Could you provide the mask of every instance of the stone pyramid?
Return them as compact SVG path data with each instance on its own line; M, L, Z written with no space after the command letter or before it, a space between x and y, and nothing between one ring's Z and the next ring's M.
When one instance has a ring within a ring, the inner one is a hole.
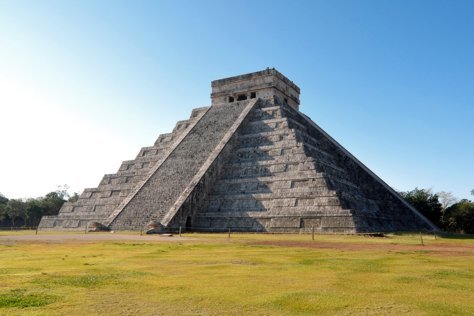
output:
M105 175L97 188L85 189L75 203L65 203L57 216L46 216L41 219L40 230L83 230L88 228L118 230L149 230L159 232L182 230L195 231L252 231L292 232L307 231L343 233L436 230L435 226L402 198L398 194L299 110L299 88L274 68L220 80L212 81L212 106L194 109L189 120L179 121L171 133L160 135L153 146L142 148L135 159L123 162L117 173Z

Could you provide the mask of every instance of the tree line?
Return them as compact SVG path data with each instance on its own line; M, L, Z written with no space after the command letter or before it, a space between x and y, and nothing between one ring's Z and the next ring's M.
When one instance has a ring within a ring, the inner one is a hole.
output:
M415 188L414 190L403 192L399 192L405 200L406 200L440 229L449 232L474 234L474 202L467 199L458 200L452 193L443 191L435 193L430 189L423 189ZM471 190L471 195L474 195L474 190Z
M423 189L415 188L414 190L398 193L426 217L441 229L445 231L450 232L474 234L474 202L466 199L458 200L449 192L442 191L434 194L431 189ZM43 215L57 215L63 204L67 201L73 202L77 200L78 194L69 195L67 191L68 186L63 186L56 191L48 193L44 197L25 199L9 199L0 193L0 227L5 226L18 227L22 226L29 227L37 227ZM474 196L474 189L470 192Z
M0 227L10 226L13 227L37 227L43 215L57 215L63 204L67 201L75 201L78 197L77 192L70 196L67 191L66 185L65 188L61 188L56 191L48 193L44 197L24 199L9 199L0 193Z

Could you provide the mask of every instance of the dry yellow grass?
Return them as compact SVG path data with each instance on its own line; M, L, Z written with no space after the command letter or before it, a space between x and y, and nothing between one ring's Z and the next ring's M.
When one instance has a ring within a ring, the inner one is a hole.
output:
M81 235L42 234L35 236L27 233L1 232L0 237L0 315L7 315L197 315L293 315L297 314L358 315L444 315L448 314L474 315L474 240L424 237L425 246L421 246L418 235L391 236L387 238L369 238L358 236L317 235L313 242L310 235L279 235L233 234L230 239L224 234L192 234L170 239L157 236L91 234L81 241Z

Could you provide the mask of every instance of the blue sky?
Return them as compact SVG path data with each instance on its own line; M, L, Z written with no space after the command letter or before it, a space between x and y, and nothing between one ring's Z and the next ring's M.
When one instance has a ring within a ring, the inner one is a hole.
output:
M116 172L122 160L133 159L141 147L152 145L159 134L171 131L176 121L188 118L193 108L210 104L210 81L221 78L274 67L301 87L301 111L305 113L396 190L409 190L417 187L451 191L459 198L469 198L474 185L474 56L474 1L375 1L238 1L222 0L216 1L0 1L0 134L2 145L0 160L0 192L11 198L40 196L56 189L57 185L68 184L73 192L97 186L103 174Z

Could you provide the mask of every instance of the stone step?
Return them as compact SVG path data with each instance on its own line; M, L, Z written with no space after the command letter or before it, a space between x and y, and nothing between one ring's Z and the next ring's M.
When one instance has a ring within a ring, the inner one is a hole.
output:
M283 141L291 141L296 143L296 135L289 130L285 131L283 130L282 132L264 136L258 133L245 135L240 136L238 140L238 144L235 148L241 148L265 146L275 145ZM251 135L251 137L247 136ZM264 133L267 134L269 133Z
M334 206L341 207L340 202L338 197L285 197L277 198L274 196L271 198L253 198L248 196L239 198L231 197L223 197L211 199L206 212L218 211L222 209L229 210L243 210L247 209L252 210L272 210L287 207L325 207Z
M288 122L286 118L275 118L277 119L262 120L251 122L247 122L241 132L242 135L250 134L254 134L260 132L267 132L272 131L276 129L279 129L288 128Z
M236 151L237 158L232 159L229 164L229 167L225 170L234 170L235 175L239 174L239 168L242 169L241 174L247 174L248 169L254 168L257 172L261 172L258 170L268 169L266 175L269 175L273 172L291 172L312 169L323 170L330 175L336 176L340 178L347 179L348 177L345 170L339 167L333 162L323 159L319 159L305 156L303 147L298 147L286 150L285 148L280 148L282 154L277 156L279 148L265 149L265 151L260 151L260 149L248 149ZM293 161L305 161L305 163L301 164L296 163ZM262 173L256 173L256 175L265 175ZM279 158L283 156L287 158Z
M320 150L325 152L326 154L331 155L330 153L323 150L324 146L323 145L320 141L309 134L306 130L294 129L293 130L298 140L298 141L302 143L309 144Z
M173 133L168 133L159 135L159 136L155 142L153 148L161 146L165 146L166 147L176 139L179 135L176 135L179 133L175 133L171 132Z
M264 193L248 193L230 192L224 193L214 192L208 195L207 200L212 201L210 200L235 199L249 199L266 200L270 199L293 198L319 198L334 197L338 197L337 192L328 190L321 189L301 188L294 189L278 189L274 192Z
M293 217L295 216L302 217L306 216L311 217L331 217L352 216L352 210L344 209L330 206L332 207L319 207L310 209L308 208L289 208L282 211L278 210L265 211L244 209L245 210L223 210L216 212L197 213L194 218L196 219L201 218L235 218L240 217L263 218Z
M356 210L357 212L361 212L365 214L371 213L374 214L379 214L380 210L377 204L373 199L369 199L362 195L354 195L349 193L346 191L340 193L341 199L342 204L347 207Z
M96 192L100 192L104 198L105 197L110 196L112 193L117 191L120 192L125 190L129 190L132 186L132 183L129 183L113 184L110 183L106 185L99 185L99 187L94 189Z
M272 183L272 187L277 188L291 188L293 182L303 182L310 181L315 184L320 185L325 185L324 173L315 173L311 176L304 174L296 174L281 176L258 177L250 178L230 178L226 179L224 178L220 179L216 182L216 186L228 184L242 184L248 185L254 183L260 184L259 183L267 185L267 184ZM305 183L306 186L309 183Z
M73 204L77 206L92 205L116 205L125 197L123 196L110 196L112 197L102 198L97 198L79 199Z
M92 188L84 190L77 202L66 205L62 208L59 215L63 213L79 213L87 217L89 213L99 216L102 220L108 217L115 207L116 207L125 199L135 186L143 182L156 163L166 155L173 143L192 123L197 121L208 108L194 109L189 120L179 121L176 125L172 133L164 134L160 135L153 146L143 147L135 159L123 161L117 173L105 175L97 188Z
M138 177L145 176L147 175L149 170L147 169L145 169L141 168L143 169L139 169L125 170L121 171L119 170L116 174L117 177Z
M313 184L311 187L291 188L291 183L287 184L286 182L276 182L272 183L253 183L245 184L241 183L227 184L218 189L214 189L211 194L261 194L276 193L287 194L287 192L302 192L309 193L313 191L316 192L322 192L326 191L333 192L333 191L327 189L327 185L324 183L317 185ZM284 185L290 186L287 188L278 188L278 186L282 186Z
M231 107L224 105L215 105L211 107L207 111L195 125L190 127L188 133L183 134L181 139L170 152L168 157L159 165L152 172L143 184L138 186L135 192L125 199L119 207L111 214L110 221L111 228L123 222L131 223L136 226L142 226L146 224L149 217L158 214L163 215L167 213L177 200L212 152L246 107L254 104L255 100L251 101L235 102ZM166 182L166 186L160 185Z
M283 138L286 136L296 137L296 134L294 130L287 128L280 128L278 129L269 131L250 133L240 134L239 136L239 140L243 140L251 138L260 138L278 136L282 136Z
M286 118L288 123L288 127L292 129L296 129L300 131L306 132L308 129L306 125L301 123L300 121L291 116L287 116L284 118Z
M287 166L292 165L300 166L300 165L304 166L303 170L314 169L313 167L309 167L309 165L314 165L315 159L311 157L304 157L298 156L297 159L290 161L283 157L285 159L279 159L283 156L277 156L274 160L266 160L244 161L230 161L224 168L244 167L263 166L269 167L283 165Z
M307 159L307 155L303 152L297 153L288 153L290 152L283 153L281 149L273 149L275 150L263 151L259 151L245 150L240 152L235 155L230 159L230 163L242 162L261 161L270 161L268 160L274 161L278 160L280 162L288 162L300 160Z
M170 146L167 146L163 148L158 148L154 146L150 147L144 147L141 149L135 159L139 162L141 157L154 157L149 159L151 160L156 160L156 157L161 157L165 155L169 147Z
M243 148L235 150L233 157L230 161L235 162L253 160L272 160L279 156L283 156L284 155L288 156L286 161L291 161L292 157L296 157L296 159L301 159L301 157L305 157L306 155L303 147L289 147L267 146L263 146L266 148Z
M352 194L354 193L352 192L360 192L360 188L356 185L348 180L335 177L328 177L328 182L332 184L334 190L341 191L341 192L346 191L347 191ZM349 189L354 189L357 191L352 191Z
M315 171L316 167L315 164L311 162L303 162L301 163L291 163L267 164L241 165L237 163L228 165L223 169L220 177L221 179L238 178L258 177L277 176L292 175L299 172L313 171L314 173L318 173Z
M142 156L138 157L135 159L133 164L129 164L125 166L121 166L117 173L118 175L122 172L130 171L137 172L146 172L158 161L166 154L166 150L156 155L150 156Z
M98 200L107 198L112 197L117 197L126 195L127 191L125 189L121 191L118 187L114 187L114 190L101 190L96 188L93 191L89 189L88 190L83 192L79 197L78 201L85 200ZM124 187L123 185L120 187Z
M126 171L133 170L135 166L136 160L126 160L122 162L121 166L120 166L118 171Z
M308 182L309 185L305 187L291 187L295 185L291 183L289 188L280 188L272 183L259 183L239 184L231 186L229 185L225 185L217 187L212 191L211 195L224 195L247 194L275 194L285 196L293 194L312 194L318 196L332 196L337 192L333 190L328 190L326 184L321 181L321 184L317 185L313 183Z
M207 105L207 107L203 107L195 108L193 109L189 119L190 122L194 122L200 118L201 118L202 115L205 114L206 110L207 112L209 108Z
M315 168L320 172L323 172L326 176L327 178L334 179L338 180L339 179L350 182L348 178L349 178L348 175L345 170L342 170L334 165L320 160L316 160L314 164L315 164Z
M177 135L185 129L190 126L190 121L188 120L181 120L176 123L172 133L176 133L176 135Z
M319 212L323 212L325 214L331 214L336 213L344 209L341 205L317 205L295 206L273 206L273 205L266 207L261 203L253 205L249 202L249 205L244 204L240 204L237 201L236 204L232 204L223 206L219 208L209 208L198 211L200 215L201 214L227 212L267 212L270 214L277 215L292 214L290 215L299 214L310 214Z
M307 156L303 146L293 147L282 142L281 144L269 146L264 146L252 148L240 148L235 151L235 155L230 162L231 164L242 163L248 163L263 164L262 161L266 161L269 163L278 159L278 163L306 160L310 159L320 165L338 171L339 176L346 173L345 170L337 166L333 160L329 160L328 157L315 157Z
M247 122L250 122L262 120L266 120L280 118L282 117L281 108L280 106L273 106L271 107L262 108L258 109L254 109L247 119Z
M145 176L126 176L118 175L114 174L113 176L104 177L97 188L95 188L99 191L106 191L110 189L119 190L122 188L128 188L136 183Z
M47 231L50 230L73 231L84 231L90 222L96 222L100 221L100 218L95 218L85 219L81 218L69 219L62 219L57 217L55 218L47 218L43 217L40 223L39 229Z
M58 218L58 216L43 216L46 218L51 219L55 219L59 218L65 220L65 219L86 220L96 220L101 218L99 217L98 217L94 214L82 214L79 216L78 216L75 214L60 214Z
M255 150L268 151L276 149L289 149L299 147L303 148L303 144L297 142L295 138L290 138L276 141L262 141L259 143L254 143L240 142L236 147L234 151L237 152L241 152L251 150Z
M238 182L243 179L257 179L254 181L263 182L286 181L297 179L307 179L319 177L318 176L319 173L314 170L304 170L302 171L284 172L273 175L265 176L256 176L248 175L250 176L232 177L233 176L227 177L222 177L218 180L224 180L232 182Z

